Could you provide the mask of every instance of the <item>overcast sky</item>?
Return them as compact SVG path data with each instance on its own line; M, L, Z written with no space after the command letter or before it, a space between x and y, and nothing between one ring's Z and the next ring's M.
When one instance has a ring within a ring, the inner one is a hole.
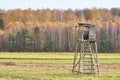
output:
M109 9L113 7L115 7L120 8L120 0L0 0L0 8L3 9L7 9L5 10L11 9L15 9L19 8L24 9L30 8L35 9L41 9L45 8L56 9L70 9L68 8L73 9L77 9L92 8L94 7L99 8L105 8Z

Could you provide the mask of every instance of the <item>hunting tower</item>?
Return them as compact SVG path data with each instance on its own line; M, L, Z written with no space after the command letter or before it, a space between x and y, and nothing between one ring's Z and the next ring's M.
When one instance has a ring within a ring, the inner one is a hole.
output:
M78 23L78 26L76 28L76 33L77 31L76 36L76 52L74 56L73 66L72 71L73 72L88 74L97 74L95 73L99 74L99 68L98 61L98 57L97 53L98 55L97 49L96 36L96 32L95 25L82 23Z

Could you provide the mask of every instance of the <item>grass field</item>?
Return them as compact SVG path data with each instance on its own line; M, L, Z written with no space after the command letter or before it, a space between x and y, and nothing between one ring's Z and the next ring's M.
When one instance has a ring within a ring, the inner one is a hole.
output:
M73 56L75 54L71 53L36 53L9 53L11 52L2 53L1 51L0 56L0 80L120 80L120 53L110 54L99 54L100 69L100 73L99 77L98 75L93 76L95 75L82 74L76 75L78 74L73 74L71 71L72 68Z

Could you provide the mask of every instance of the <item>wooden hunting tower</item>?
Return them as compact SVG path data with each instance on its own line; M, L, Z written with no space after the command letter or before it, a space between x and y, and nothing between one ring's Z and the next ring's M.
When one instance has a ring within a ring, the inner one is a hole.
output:
M76 33L77 31L76 36L76 52L74 56L74 58L72 72L82 73L89 74L94 74L98 73L99 75L99 69L98 60L97 49L96 36L96 32L95 25L88 24L82 23L78 23L78 26L76 28Z

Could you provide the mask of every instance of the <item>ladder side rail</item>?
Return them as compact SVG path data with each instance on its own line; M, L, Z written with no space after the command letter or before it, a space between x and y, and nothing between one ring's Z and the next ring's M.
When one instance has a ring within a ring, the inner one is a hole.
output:
M95 40L95 46L96 58L96 62L97 66L96 64L97 68L98 76L100 73L99 66L98 57L97 44Z

